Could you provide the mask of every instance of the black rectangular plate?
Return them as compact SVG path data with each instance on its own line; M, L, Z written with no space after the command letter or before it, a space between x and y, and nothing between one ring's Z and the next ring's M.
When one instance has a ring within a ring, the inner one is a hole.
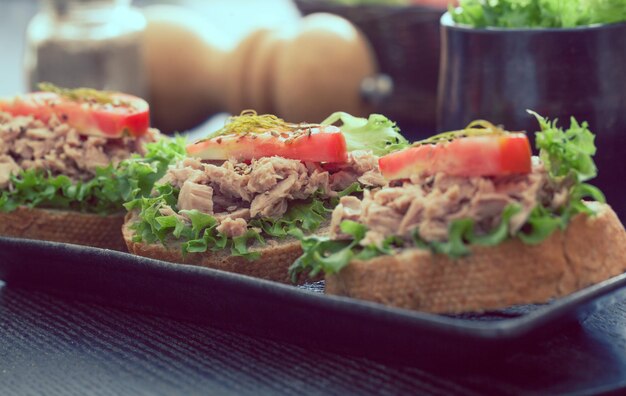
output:
M550 334L566 323L572 323L625 295L626 273L544 305L520 306L490 313L452 316L429 314L388 307L379 304L323 294L323 283L295 287L205 268L174 264L113 251L67 244L0 237L0 278L10 286L26 287L83 298L112 305L235 330L254 335L287 341L306 346L394 361L420 361L435 364L489 354L510 353Z

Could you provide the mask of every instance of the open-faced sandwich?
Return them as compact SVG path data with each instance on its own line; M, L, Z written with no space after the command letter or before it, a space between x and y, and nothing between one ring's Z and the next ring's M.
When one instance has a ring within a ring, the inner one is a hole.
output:
M183 141L162 139L157 142L158 132L149 127L149 105L142 99L125 94L84 89L67 90L43 84L44 91L0 100L0 235L72 243L125 251L125 244L120 232L125 212L123 203L138 194L149 193L155 180L162 176L170 160L184 152Z
M284 282L289 281L288 268L302 252L299 241L289 235L298 229L305 233L322 232L329 222L330 210L340 197L360 192L365 188L379 187L386 183L378 168L378 155L387 152L394 146L406 143L390 121L379 115L371 115L368 119L356 118L343 113L334 114L322 125L288 123L272 115L258 115L252 111L230 118L224 127L209 137L187 146L188 157L171 167L156 186L152 197L145 197L128 203L129 214L123 229L130 253L175 262L193 264ZM342 127L328 125L342 119Z
M491 310L519 304L544 303L626 271L626 232L600 191L585 182L597 175L592 156L595 152L594 137L585 123L579 124L572 117L570 129L565 130L535 114L541 126L535 137L540 157L532 157L528 140L523 133L510 133L483 121L472 123L465 130L441 134L380 158L380 169L390 184L381 188L364 191L363 197L344 196L334 210L328 236L302 236L304 253L290 269L293 276L305 270L314 276L323 270L325 276L327 293L368 300L399 307L437 313L453 313Z

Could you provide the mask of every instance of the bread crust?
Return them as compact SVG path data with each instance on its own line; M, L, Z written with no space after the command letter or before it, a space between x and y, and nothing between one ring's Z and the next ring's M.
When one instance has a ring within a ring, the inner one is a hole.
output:
M626 271L626 233L615 213L608 205L598 205L599 213L592 217L580 214L573 218L565 231L557 231L539 245L526 245L518 239L511 239L495 247L472 246L472 255L456 260L441 254L435 254L419 249L408 249L397 255L379 257L366 261L353 261L339 273L326 276L326 293L368 300L397 307L435 313L478 312L520 304L543 303L607 279Z
M15 211L4 213L0 211L0 235L5 236L69 243L123 251L126 251L126 246L121 234L121 229L124 219L124 213L115 214L106 216L84 213L73 211L36 208L18 207Z
M187 254L184 258L179 243L172 243L164 245L160 243L147 244L147 243L133 241L134 231L130 228L133 221L133 215L129 214L125 223L121 229L129 252L133 254L170 262L200 266L230 272L241 274L283 283L292 283L288 273L288 268L302 253L300 242L293 238L259 247L252 247L250 251L257 251L261 253L261 257L256 260L250 261L242 257L231 256L229 249L215 252L209 251L202 253ZM299 279L304 280L305 276Z

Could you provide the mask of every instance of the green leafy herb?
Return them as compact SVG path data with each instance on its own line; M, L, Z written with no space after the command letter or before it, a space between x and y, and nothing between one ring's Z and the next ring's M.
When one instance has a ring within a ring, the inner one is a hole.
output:
M329 125L340 121L342 122L341 129L346 141L348 151L361 150L370 150L376 155L383 155L409 146L408 142L400 133L395 123L380 114L371 114L368 119L356 117L344 112L336 112L323 121L321 125Z
M528 221L531 231L530 236L521 236L522 239L530 243L543 241L555 228L554 224L558 224L561 229L565 228L573 216L579 213L585 213L591 215L595 213L592 207L583 203L583 198L589 198L599 202L605 202L604 196L599 189L585 182L597 176L597 169L593 160L593 156L596 152L593 133L589 130L586 122L579 123L572 117L570 121L570 127L566 130L557 126L557 119L551 122L534 112L528 112L535 116L540 124L540 131L535 133L535 143L539 151L540 157L548 170L550 177L558 183L569 185L569 198L564 208L557 211L552 211L542 207L535 208ZM536 236L543 236L543 240Z
M533 209L527 221L527 225L530 230L528 231L520 231L517 236L525 243L530 244L536 244L540 243L550 236L556 229L563 226L563 221L560 216L556 215L540 205Z
M594 142L595 136L588 128L587 121L580 124L572 117L570 121L570 128L565 131L557 126L557 120L549 121L533 111L527 111L536 117L540 125L541 131L536 133L536 146L540 151L540 157L549 171L551 177L557 179L571 176L580 182L594 178L597 174L597 169L593 160L593 155L597 152Z
M477 234L475 230L475 225L473 219L459 219L452 222L449 227L448 234L448 240L444 242L439 242L435 241L431 242L426 241L421 238L417 229L413 233L413 240L416 246L421 248L430 250L435 253L441 253L454 258L458 258L470 254L470 245L494 246L499 244L509 237L509 225L511 217L520 211L519 206L510 204L504 208L499 224L486 234Z
M489 27L518 28L566 28L596 24L608 24L626 21L626 3L622 0L460 0L457 9L450 5L449 10L454 22L480 28Z
M519 206L511 204L506 206L503 211L500 223L489 232L485 234L479 235L474 234L473 229L471 234L469 234L467 239L470 244L473 244L485 246L494 246L499 244L509 237L509 225L511 218L521 210Z
M310 235L312 236L301 236L302 245L304 253L290 266L289 271L291 278L295 282L301 272L308 270L308 275L313 278L322 271L327 274L332 274L338 272L349 263L356 254L352 249L358 247L358 243L365 237L366 228L364 225L354 222L346 220L340 224L341 231L353 237L351 240L334 240L324 236Z
M382 255L392 254L396 248L402 246L405 242L400 238L392 236L384 240L381 247L372 244L364 247L360 245L368 229L362 224L345 219L340 225L340 230L351 238L334 240L326 236L313 235L305 236L301 234L297 235L301 240L304 253L290 266L289 271L292 281L296 281L300 273L308 273L309 277L314 277L321 272L332 274L339 272L354 259L367 260Z
M330 210L325 207L323 202L319 198L315 198L308 201L296 202L291 204L289 209L284 215L277 219L271 219L269 218L252 220L250 224L255 227L261 228L267 235L280 238L288 236L295 230L303 230L309 232L316 230L326 219Z
M208 251L218 251L229 248L232 256L240 256L250 260L258 259L261 254L249 250L249 246L254 240L263 246L265 240L255 228L248 229L244 235L233 238L229 238L217 230L218 222L213 216L194 210L181 210L178 214L162 215L160 209L168 206L172 208L176 207L179 191L168 184L156 186L153 196L138 198L129 202L124 206L130 211L137 211L138 218L131 226L135 233L132 239L136 242L155 243L159 242L165 244L169 241L179 241L184 255L191 253L202 253Z
M123 211L123 204L138 197L149 195L153 185L164 173L170 163L184 155L185 149L185 140L181 137L173 139L163 139L147 145L147 154L143 157L136 154L119 163L117 167L109 166L96 170L96 175L91 179L84 182L72 180L66 176L53 176L48 173L32 170L27 170L11 177L12 189L1 191L0 196L0 211L9 212L20 206L60 209L69 209L87 213L95 213L105 215Z
M134 241L152 243L159 242L164 244L172 240L180 242L184 254L231 249L231 255L240 256L253 260L259 258L259 253L250 251L249 247L254 243L262 246L265 242L262 234L272 237L281 238L296 235L303 236L305 232L313 232L327 219L330 211L325 205L319 194L315 194L311 199L291 203L289 209L284 215L277 219L269 218L254 219L250 221L245 235L239 237L229 238L217 231L218 222L213 216L193 210L189 211L181 210L175 215L162 215L160 210L167 205L176 212L176 207L179 191L168 184L166 185L157 185L151 197L141 197L129 202L125 206L129 211L136 210L139 215L133 226L135 232ZM343 193L358 191L355 187L349 186Z

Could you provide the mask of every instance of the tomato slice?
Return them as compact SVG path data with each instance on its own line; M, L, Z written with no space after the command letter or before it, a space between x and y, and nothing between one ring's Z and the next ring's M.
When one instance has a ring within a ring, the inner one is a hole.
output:
M149 105L145 100L131 95L120 93L113 93L107 94L112 102L104 104L85 100L72 100L53 92L34 92L8 100L0 99L0 111L7 112L15 116L25 116L30 115L44 122L48 122L51 117L55 115L84 135L99 136L110 138L117 138L122 136L126 133L137 137L146 133L150 125Z
M304 161L317 162L347 162L347 151L345 139L339 128L332 126L316 126L280 133L267 131L241 134L230 134L218 136L191 144L187 148L188 155L206 160L221 160L234 159L242 161L256 159L263 157L276 156Z
M435 144L424 144L386 155L379 159L379 164L382 174L389 180L404 179L421 173L432 174L439 172L457 176L491 176L528 173L531 171L531 149L528 139L524 133L506 133L505 134L461 137L448 142Z

